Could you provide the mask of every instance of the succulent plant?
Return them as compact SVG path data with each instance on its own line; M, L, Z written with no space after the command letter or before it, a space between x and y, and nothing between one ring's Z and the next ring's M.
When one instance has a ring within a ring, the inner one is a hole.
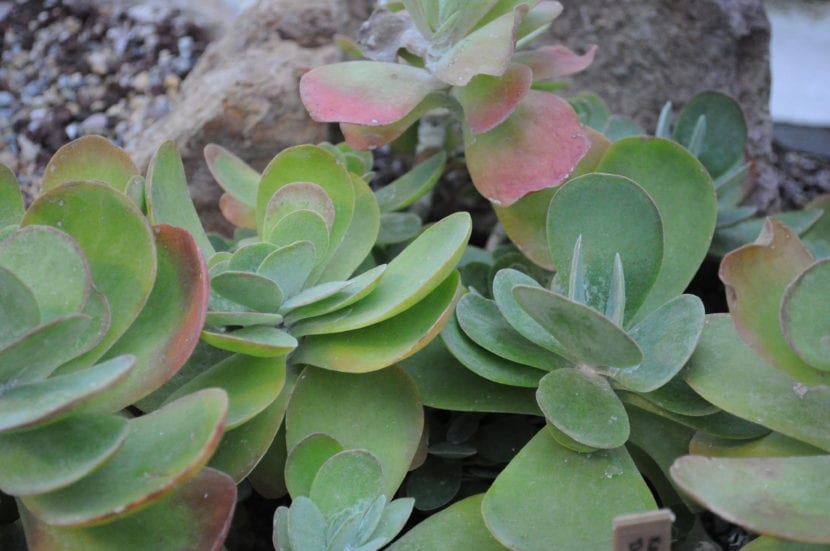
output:
M299 87L303 101L314 120L339 123L349 145L361 149L377 147L393 141L428 111L445 107L462 121L467 165L477 190L495 204L507 206L531 192L560 184L572 171L591 146L570 104L554 94L539 89L547 81L578 72L592 63L594 47L581 56L562 46L549 46L526 52L515 52L541 34L563 9L558 2L533 0L501 2L494 0L466 2L407 0L387 4L388 9L376 13L369 22L371 33L363 42L363 54L370 59L344 62L313 69L303 76Z
M830 449L826 420L830 414L830 392L827 384L830 367L830 320L826 299L830 285L830 265L826 259L816 261L793 229L774 219L767 219L759 239L724 256L720 275L725 284L731 315L719 314L708 316L702 339L683 376L689 385L707 400L733 414L766 427L770 433L756 440L737 442L696 434L689 449L694 454L677 460L670 471L674 479L687 494L725 518L763 535L751 548L764 549L795 548L785 542L830 543L830 533L822 519L830 514L825 481Z
M211 389L180 398L163 408L140 415L124 409L151 392L180 370L196 343L207 311L208 281L206 265L193 238L185 230L146 218L133 200L142 196L131 192L143 188L138 172L124 152L100 138L87 136L60 149L47 166L42 192L25 212L16 181L6 167L0 167L0 227L0 382L0 491L16 498L30 549L138 549L148 542L134 539L136 530L150 529L154 549L219 548L228 528L237 490L229 477L211 469L201 470L217 446L225 424L229 400L223 390Z

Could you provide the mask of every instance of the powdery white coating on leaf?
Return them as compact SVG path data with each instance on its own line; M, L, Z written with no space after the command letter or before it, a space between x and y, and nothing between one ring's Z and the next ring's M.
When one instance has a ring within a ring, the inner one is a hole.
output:
M582 71L592 63L597 49L596 45L591 45L584 54L580 55L561 45L547 46L531 51L521 52L514 55L513 61L529 66L533 73L533 81L539 81L560 78Z
M400 64L369 61L350 61L316 68L305 74L300 81L300 92L302 100L313 119L319 122L336 122L375 126L386 125L399 121L411 111L431 92L446 86L431 76L429 72L419 68Z
M553 94L531 90L507 120L489 132L471 137L466 148L468 167L474 184L480 193L497 205L508 206L529 193L560 184L569 176L590 147L590 142L582 128L577 115L566 101Z

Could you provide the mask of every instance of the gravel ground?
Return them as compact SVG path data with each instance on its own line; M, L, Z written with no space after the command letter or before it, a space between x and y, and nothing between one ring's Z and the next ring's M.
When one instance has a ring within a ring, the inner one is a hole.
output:
M145 127L168 111L181 81L207 46L209 35L207 23L194 14L165 7L140 5L124 6L117 2L101 6L86 0L18 0L0 2L0 34L2 38L2 61L0 65L0 161L14 169L27 196L32 196L45 164L58 147L84 134L101 134L121 145L140 133Z

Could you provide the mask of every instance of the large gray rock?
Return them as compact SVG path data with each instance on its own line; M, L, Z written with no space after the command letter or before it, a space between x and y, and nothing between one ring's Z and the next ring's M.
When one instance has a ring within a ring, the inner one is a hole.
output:
M572 91L590 90L599 94L614 112L632 117L648 130L653 131L661 107L668 100L678 107L696 93L707 90L717 90L730 94L742 104L750 129L749 157L755 161L753 203L765 209L778 207L778 178L770 164L772 129L769 113L770 76L769 65L770 28L761 0L624 0L559 0L566 8L540 43L563 43L577 50L598 43L599 48L593 65L573 79Z
M210 46L183 83L171 113L154 124L137 140L126 145L140 166L145 166L160 143L167 140L175 141L184 160L192 197L207 229L229 230L217 207L221 192L207 170L202 153L205 144L217 143L240 155L258 169L262 169L273 156L284 148L301 143L314 143L328 139L329 127L311 121L299 99L298 82L303 73L310 68L340 60L340 50L331 42L335 33L355 31L357 22L368 15L368 10L359 3L349 6L339 0L261 0L237 18L225 35Z

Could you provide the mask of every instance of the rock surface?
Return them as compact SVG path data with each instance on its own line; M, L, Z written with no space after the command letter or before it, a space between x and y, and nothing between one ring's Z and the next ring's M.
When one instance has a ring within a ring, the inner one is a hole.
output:
M632 117L648 130L653 131L661 107L668 100L678 107L696 93L707 90L717 90L730 94L740 102L747 117L750 130L749 157L755 161L755 189L752 196L752 203L766 210L779 207L778 175L770 164L772 129L769 113L770 76L769 65L770 28L761 0L625 0L560 0L565 9L540 43L562 43L581 50L596 43L599 47L593 66L573 79L572 91L590 90L599 94L614 112Z
M238 17L231 30L210 46L182 85L174 110L147 130L141 138L126 144L139 166L145 166L158 144L166 140L175 140L183 157L193 199L208 230L229 229L217 208L220 191L205 167L202 150L209 143L217 143L240 155L257 169L262 169L273 156L284 148L301 143L314 143L328 139L330 128L310 120L299 98L298 82L303 73L310 68L340 60L340 50L331 42L335 33L354 30L356 23L368 15L367 1L350 6L339 0L261 0Z

